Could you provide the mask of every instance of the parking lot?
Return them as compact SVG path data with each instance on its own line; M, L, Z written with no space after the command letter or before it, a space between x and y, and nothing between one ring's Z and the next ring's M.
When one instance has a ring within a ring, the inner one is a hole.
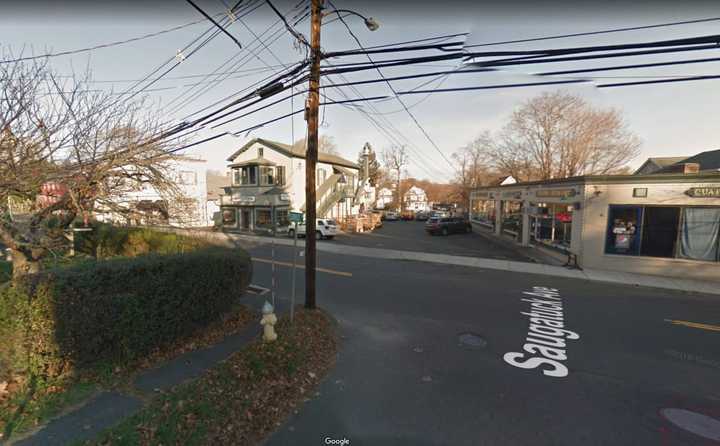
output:
M385 221L382 227L366 233L344 233L336 236L332 243L337 243L358 246L422 252L438 253L462 256L467 256L520 261L530 261L530 259L519 251L508 247L484 235L475 233L463 234L453 234L446 236L432 236L426 233L424 227L425 222L415 221Z

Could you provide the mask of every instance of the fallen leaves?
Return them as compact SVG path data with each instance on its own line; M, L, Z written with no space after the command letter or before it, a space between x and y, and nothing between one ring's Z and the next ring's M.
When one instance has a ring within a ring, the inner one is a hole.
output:
M265 343L257 339L194 382L180 386L159 396L157 401L137 415L106 434L97 444L107 445L122 444L131 435L142 445L161 444L167 445L188 443L213 445L236 444L257 444L282 425L285 419L298 409L302 403L319 395L315 390L320 380L334 363L337 349L335 330L328 315L319 310L307 310L298 308L293 325L285 318L281 318L276 326L279 337L275 343Z

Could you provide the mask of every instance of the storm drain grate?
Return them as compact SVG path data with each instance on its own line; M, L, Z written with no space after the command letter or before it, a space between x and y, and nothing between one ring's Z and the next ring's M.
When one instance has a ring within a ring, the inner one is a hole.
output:
M476 348L483 348L487 346L487 341L483 337L476 333L466 332L467 333L462 333L458 335L458 339L461 345Z
M691 411L684 409L671 408L661 409L662 416L675 425L698 436L715 441L720 441L720 420L708 416L701 413Z

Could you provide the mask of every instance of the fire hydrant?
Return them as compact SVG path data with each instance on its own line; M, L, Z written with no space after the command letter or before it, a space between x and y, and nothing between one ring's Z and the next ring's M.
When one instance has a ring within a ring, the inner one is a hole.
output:
M267 342L271 342L276 340L278 336L275 331L274 326L277 322L277 318L274 313L274 308L270 303L266 301L262 309L263 316L260 322L263 327L263 340Z

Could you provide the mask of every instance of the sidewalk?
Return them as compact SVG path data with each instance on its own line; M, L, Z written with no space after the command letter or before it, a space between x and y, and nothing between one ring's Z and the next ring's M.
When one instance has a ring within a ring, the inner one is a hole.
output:
M537 274L627 285L720 295L720 284L713 282L692 280L591 269L578 270L549 264L520 262L420 252L416 252L379 248L362 247L339 244L330 241L317 243L318 251L338 254L395 260L408 260L489 269L511 271L532 274ZM244 242L242 246L268 244L273 240L276 245L293 246L293 240L285 238L274 238L250 235L213 232L208 234L210 239L226 244ZM304 247L304 241L298 240L298 247Z
M155 368L143 371L133 380L131 388L124 391L108 390L99 393L79 407L54 419L38 430L17 440L12 441L8 444L27 446L36 446L73 444L93 439L104 430L139 412L150 399L158 392L166 391L179 384L199 377L211 368L245 346L260 334L259 324L252 324L247 328L239 333L227 337L217 344L183 354ZM259 309L264 297L247 295L244 298L251 307Z

